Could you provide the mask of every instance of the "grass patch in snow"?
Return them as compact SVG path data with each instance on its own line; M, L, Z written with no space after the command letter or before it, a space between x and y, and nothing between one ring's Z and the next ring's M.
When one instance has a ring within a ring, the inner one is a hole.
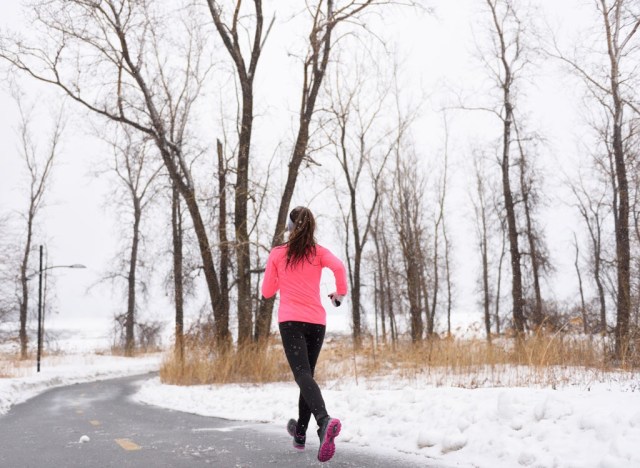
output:
M451 386L467 388L498 386L527 386L554 387L576 383L588 386L590 382L632 380L638 375L633 370L616 367L608 358L608 344L603 338L555 334L529 337L520 347L515 348L513 340L505 339L495 340L490 345L487 341L475 339L434 339L415 344L405 341L394 345L375 343L371 340L366 341L360 349L356 350L348 337L328 336L316 369L316 378L320 381L342 381L346 379L358 383L359 379L374 380L378 377L394 375L403 380L417 379L435 386ZM251 345L220 354L208 346L190 344L185 347L184 361L179 360L174 353L167 353L161 367L160 374L162 382L177 385L194 385L219 383L260 383L290 381L292 377L278 336L274 336L267 346Z

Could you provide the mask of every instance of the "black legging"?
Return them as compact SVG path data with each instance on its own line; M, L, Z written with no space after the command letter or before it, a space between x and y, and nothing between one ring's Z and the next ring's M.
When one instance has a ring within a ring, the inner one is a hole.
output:
M295 321L288 321L279 323L280 332L285 353L296 382L300 388L299 407L299 416L297 427L298 433L305 434L312 414L318 422L327 415L324 401L320 390L313 377L315 366L322 347L326 327L322 325Z

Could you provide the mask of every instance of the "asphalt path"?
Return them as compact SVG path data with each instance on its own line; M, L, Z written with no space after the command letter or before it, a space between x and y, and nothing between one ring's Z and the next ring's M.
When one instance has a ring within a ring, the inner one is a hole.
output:
M201 416L164 409L134 402L130 397L148 375L81 384L52 389L14 407L5 415L0 417L0 468L11 468L138 467L143 468L178 467L305 467L309 466L354 467L399 467L436 466L388 451L367 450L342 443L336 438L336 456L326 464L316 461L318 439L309 434L306 450L301 452L294 449L283 423L282 428L272 424L249 423Z

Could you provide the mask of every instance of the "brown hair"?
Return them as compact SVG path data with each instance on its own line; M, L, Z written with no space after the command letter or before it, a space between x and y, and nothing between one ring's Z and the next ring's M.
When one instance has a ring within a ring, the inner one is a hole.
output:
M315 220L311 211L307 207L298 206L291 211L289 216L293 224L293 228L290 233L287 244L287 259L286 263L287 267L292 266L294 267L305 260L311 262L316 252L316 243L314 235L315 229Z

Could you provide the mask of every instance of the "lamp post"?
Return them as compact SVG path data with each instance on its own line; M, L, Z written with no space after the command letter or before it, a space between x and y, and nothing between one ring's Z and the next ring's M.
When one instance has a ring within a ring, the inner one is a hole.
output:
M42 274L44 271L56 268L86 268L86 266L80 264L52 266L43 268L43 246L40 244L39 251L39 291L38 310L37 355L37 372L40 372L40 367L42 348L43 335L42 331L43 327L42 294Z

